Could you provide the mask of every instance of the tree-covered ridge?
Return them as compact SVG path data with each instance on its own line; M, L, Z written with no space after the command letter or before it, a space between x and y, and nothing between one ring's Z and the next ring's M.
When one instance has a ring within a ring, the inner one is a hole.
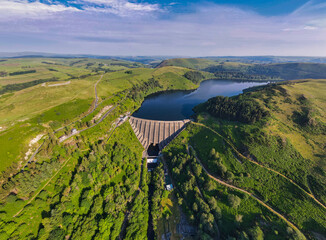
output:
M184 77L185 77L190 80L194 83L197 84L201 82L201 79L202 81L205 77L201 72L197 71L189 71L185 73Z
M78 138L76 146L57 146L58 142L53 139L47 140L42 151L38 157L39 161L32 164L23 172L19 173L2 186L1 197L5 199L4 203L0 205L1 210L0 233L1 239L18 239L23 236L27 239L99 239L116 239L122 234L124 239L146 239L147 231L148 214L146 169L141 168L141 147L129 147L129 141L123 136L130 136L132 129L125 124L112 138L108 144L101 141L94 143L86 143L82 138ZM50 185L41 191L37 192L45 181L51 181L52 176L56 177ZM26 219L34 215L31 228L26 223ZM27 204L23 201L34 197L35 199ZM48 160L47 156L52 156ZM18 211L20 207L23 211Z
M316 79L321 79L326 78L326 64L322 63L295 63L291 62L287 63L270 63L266 64L256 63L252 63L232 62L232 60L214 58L210 59L198 58L178 58L161 61L163 62L157 67L172 66L178 66L196 70L200 70L205 72L214 73L216 78L221 79L226 78L230 79L249 80L253 81L258 80L282 80L305 79L309 78Z
M230 98L228 97L218 96L208 100L204 105L204 109L213 116L221 118L226 120L237 121L245 123L254 123L260 120L265 117L269 116L269 112L261 107L256 101L249 99L245 97L236 97Z
M229 80L227 79L234 80L255 81L260 81L281 80L279 79L281 78L272 76L255 74L251 74L239 72L225 71L218 71L214 72L214 79Z

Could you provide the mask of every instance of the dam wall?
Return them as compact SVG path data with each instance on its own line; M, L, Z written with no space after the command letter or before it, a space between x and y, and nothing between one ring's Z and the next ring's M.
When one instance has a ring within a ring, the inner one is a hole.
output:
M183 129L186 123L187 123L191 120L187 119L178 121L162 121L143 119L134 117L130 117L129 121L133 130L143 147L144 147L146 151L151 144L158 145L160 151L180 133Z

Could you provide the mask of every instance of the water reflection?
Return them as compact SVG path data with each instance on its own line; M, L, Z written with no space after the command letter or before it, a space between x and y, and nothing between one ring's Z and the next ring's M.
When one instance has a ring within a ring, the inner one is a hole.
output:
M199 88L192 92L186 91L165 92L147 97L138 111L134 113L134 116L140 118L156 120L180 120L188 118L193 114L193 107L208 100L210 98L218 95L227 96L233 96L242 93L242 90L250 87L267 84L267 82L245 82L226 80L209 80L202 82Z

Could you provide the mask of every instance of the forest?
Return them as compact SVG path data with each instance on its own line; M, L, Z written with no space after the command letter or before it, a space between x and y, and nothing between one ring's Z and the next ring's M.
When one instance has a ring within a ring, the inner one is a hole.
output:
M268 111L264 109L256 102L246 98L245 96L239 96L231 98L222 96L218 96L208 100L202 107L209 113L213 116L227 120L237 121L245 123L254 123L270 115Z

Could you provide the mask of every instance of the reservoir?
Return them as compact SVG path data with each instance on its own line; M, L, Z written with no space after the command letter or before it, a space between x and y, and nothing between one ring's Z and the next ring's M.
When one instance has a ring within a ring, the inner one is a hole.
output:
M268 84L268 82L247 82L243 81L221 80L206 80L208 81L203 81L197 89L193 91L168 91L148 96L144 101L141 106L132 116L145 119L170 121L181 120L189 118L195 113L192 111L193 107L208 100L208 99L219 95L231 97L242 93L244 89L255 86L264 85Z

